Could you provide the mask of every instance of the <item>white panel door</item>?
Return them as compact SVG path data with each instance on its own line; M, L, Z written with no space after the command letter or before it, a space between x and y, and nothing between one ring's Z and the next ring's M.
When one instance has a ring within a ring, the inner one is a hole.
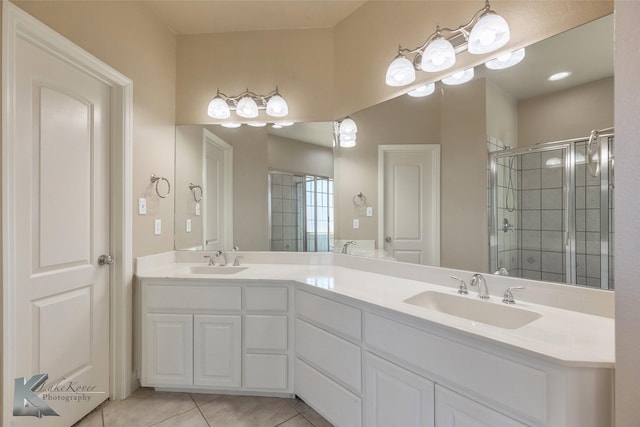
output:
M383 159L383 229L384 249L398 261L437 266L440 262L439 251L439 213L440 209L439 202L439 146L427 145L417 145L402 149L396 148L381 152Z
M189 314L145 314L145 330L142 357L144 361L145 370L142 380L142 386L192 385L193 381L193 316Z
M203 133L203 158L204 162L203 169L204 195L202 201L204 205L203 220L204 246L206 250L227 250L233 246L232 235L232 217L233 213L232 204L232 147L204 128Z
M239 388L241 384L241 316L197 315L194 318L194 385L230 388Z
M100 255L109 253L109 159L111 88L103 82L22 38L16 40L15 134L14 151L10 153L15 197L15 223L8 226L15 235L15 347L7 350L14 352L15 374L28 380L36 374L48 374L47 385L55 384L88 387L92 392L74 393L67 388L66 395L77 400L66 401L59 396L43 395L43 399L59 416L47 416L47 426L69 426L109 397L109 265L98 265ZM15 425L41 425L41 420L27 416L16 416Z
M434 383L367 352L366 359L365 424L369 427L434 427Z
M504 415L443 387L436 385L435 390L435 407L436 412L435 423L435 427L524 427L525 425Z

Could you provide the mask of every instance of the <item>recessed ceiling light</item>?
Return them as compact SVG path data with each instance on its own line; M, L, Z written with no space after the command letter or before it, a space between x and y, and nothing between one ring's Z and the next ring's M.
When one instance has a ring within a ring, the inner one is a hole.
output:
M241 124L239 123L221 123L220 125L226 128L237 128L241 126Z
M422 85L406 93L410 96L413 97L425 97L431 94L435 91L435 83L432 83L428 84Z
M556 81L567 78L568 77L572 74L570 71L562 71L564 72L560 72L550 75L547 79L547 80L552 81Z

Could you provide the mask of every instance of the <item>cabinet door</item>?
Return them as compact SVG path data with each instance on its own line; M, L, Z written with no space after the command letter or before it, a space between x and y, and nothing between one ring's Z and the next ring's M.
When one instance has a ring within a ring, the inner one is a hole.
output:
M241 386L241 316L194 315L194 384L197 385L230 388L237 388Z
M411 426L434 427L434 383L387 361L367 352L366 358L365 425L369 427L407 427Z
M167 385L192 385L193 374L192 355L193 344L192 327L193 316L189 314L145 314L145 321L146 332L142 355L144 377L142 382L142 386Z
M523 427L526 426L504 415L441 386L436 386L436 395L435 399L436 413L436 427Z

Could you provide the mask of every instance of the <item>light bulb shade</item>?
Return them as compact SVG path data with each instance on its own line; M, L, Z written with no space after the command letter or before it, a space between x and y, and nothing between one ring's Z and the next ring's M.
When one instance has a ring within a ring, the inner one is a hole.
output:
M498 56L498 57L485 63L485 66L489 69L496 70L505 69L513 66L519 63L524 59L525 55L525 49L523 48L518 50Z
M443 84L450 85L459 85L467 82L473 79L474 75L474 67L466 70L455 73L441 80Z
M470 32L468 43L468 52L474 54L482 54L491 52L505 45L510 39L510 29L505 19L491 11L481 16Z
M339 132L341 138L344 136L353 136L354 140L356 134L358 130L355 121L348 117L347 117L340 123Z
M236 107L236 111L237 115L246 118L253 118L257 117L259 113L257 104L252 98L248 96L243 96L238 102Z
M560 167L562 164L562 160L558 157L549 157L545 162L545 166L548 167Z
M256 127L264 127L268 124L265 122L249 122L247 123L249 126Z
M239 123L221 123L220 125L226 128L238 128L242 125Z
M269 116L276 117L285 117L288 113L288 106L285 100L279 95L274 95L268 100L266 107L266 112Z
M456 61L455 49L449 41L441 37L437 37L427 45L422 55L421 66L421 70L428 72L436 72L445 70L453 66Z
M416 88L406 93L410 96L413 97L425 97L431 94L435 91L435 83L431 83L429 84L423 85Z
M347 135L340 135L339 137L339 141L340 147L347 148L354 147L356 144L356 135L354 134L351 134Z
M225 119L230 117L230 110L228 105L223 99L218 96L212 99L208 105L207 114L211 117L217 119Z
M415 69L411 61L403 55L399 55L392 61L387 70L386 77L386 84L393 87L404 86L413 82L416 77Z

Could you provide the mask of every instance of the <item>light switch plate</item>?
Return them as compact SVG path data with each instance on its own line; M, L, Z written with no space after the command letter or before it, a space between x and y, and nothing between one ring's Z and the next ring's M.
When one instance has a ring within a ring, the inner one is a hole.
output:
M141 215L146 215L147 213L147 206L146 199L144 198L139 198L138 201L138 214Z
M370 207L366 207L366 216L368 217L372 217L373 215L373 208L369 206Z
M353 219L353 229L359 229L359 219Z
M160 235L161 233L161 219L155 219L154 226L154 234L156 235Z
M191 231L192 222L191 219L186 219L186 232L188 233L192 232Z
M200 216L201 214L201 204L198 202L196 202L195 205L195 214L196 216Z

